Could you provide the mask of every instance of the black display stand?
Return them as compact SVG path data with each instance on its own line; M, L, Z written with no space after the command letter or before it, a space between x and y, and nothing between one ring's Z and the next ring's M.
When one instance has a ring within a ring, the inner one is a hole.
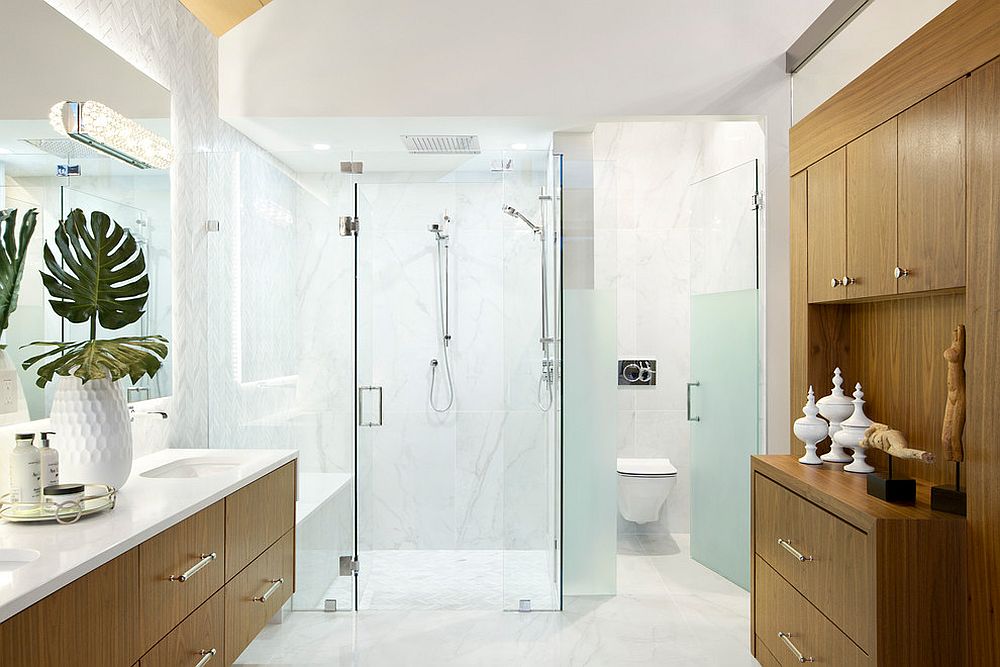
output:
M867 493L873 496L889 502L903 504L915 504L916 490L916 480L909 478L893 478L892 456L888 454L888 476L884 477L876 473L868 473L867 478Z
M945 485L932 487L931 492L931 506L933 510L946 512L963 516L966 516L966 509L967 505L966 494L961 488L960 482L961 480L960 469L961 463L956 461L955 486Z

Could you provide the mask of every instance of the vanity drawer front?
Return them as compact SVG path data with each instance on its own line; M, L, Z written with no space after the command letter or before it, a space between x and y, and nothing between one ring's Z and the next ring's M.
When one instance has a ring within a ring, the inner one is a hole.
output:
M754 539L756 552L811 602L863 648L870 651L874 648L874 572L871 545L868 535L756 472L754 476ZM802 554L803 561L793 551Z
M232 664L271 618L291 596L293 588L294 550L294 531L289 531L228 583L225 588L226 608L226 664Z
M226 554L225 569L227 582L294 526L295 487L295 465L293 461L276 470L229 496L226 500Z
M815 664L842 667L862 667L872 664L870 657L828 619L814 607L759 556L756 558L755 579L755 618L757 638L764 644L778 664L790 667L802 663L794 651L800 651L803 658L814 658ZM787 643L778 633L787 634Z
M763 667L781 667L780 661L772 654L770 652L766 645L758 635L754 637L755 647L754 645L755 651L754 656L758 662Z
M143 543L139 548L139 570L142 605L141 624L144 651L149 649L225 584L224 560L225 556L225 501L220 501Z
M158 643L141 660L141 667L193 667L204 660L203 667L223 665L225 660L224 642L225 636L225 594L221 589Z

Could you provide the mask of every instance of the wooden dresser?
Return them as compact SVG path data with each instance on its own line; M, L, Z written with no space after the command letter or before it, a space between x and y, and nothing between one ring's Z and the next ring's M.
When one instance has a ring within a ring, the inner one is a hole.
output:
M294 588L294 538L295 462L291 462L252 482L81 577L0 624L0 665L14 667L204 667L231 664L290 597Z
M765 667L812 662L839 667L902 667L939 666L960 667L966 664L966 523L963 518L929 510L930 486L919 481L915 506L893 505L866 494L866 476L843 472L840 465L805 466L790 455L752 457L752 641L754 657Z

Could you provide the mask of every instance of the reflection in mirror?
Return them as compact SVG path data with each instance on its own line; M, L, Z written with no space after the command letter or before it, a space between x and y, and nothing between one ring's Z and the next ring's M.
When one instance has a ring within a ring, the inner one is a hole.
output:
M146 258L150 285L145 314L135 323L108 333L98 326L97 338L159 334L171 339L171 321L169 171L157 169L140 169L56 131L49 117L52 106L64 101L97 101L159 136L169 138L170 93L129 64L42 0L22 0L0 3L0 25L5 25L5 38L0 43L0 62L6 63L0 105L0 210L17 208L18 226L27 210L37 209L37 227L29 245L16 308L1 341L24 394L12 410L5 394L9 389L0 357L0 425L47 417L54 389L51 384L44 390L36 386L37 369L22 370L22 362L40 350L21 347L31 342L84 340L90 336L89 324L72 324L53 313L39 273L44 267L42 252L46 239L51 243L58 225L76 207L87 215L96 210L105 212L134 235ZM134 386L126 380L130 402L171 394L171 361L170 356L153 379L145 377ZM39 48L39 36L44 34L46 43L59 48Z

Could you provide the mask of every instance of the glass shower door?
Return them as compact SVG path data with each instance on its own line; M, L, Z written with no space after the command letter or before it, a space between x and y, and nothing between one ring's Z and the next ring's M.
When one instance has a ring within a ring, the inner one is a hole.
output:
M691 243L691 377L688 387L688 418L691 423L691 557L745 589L749 587L749 540L750 520L749 457L759 452L760 408L758 265L758 164L756 159L696 183L693 188Z

